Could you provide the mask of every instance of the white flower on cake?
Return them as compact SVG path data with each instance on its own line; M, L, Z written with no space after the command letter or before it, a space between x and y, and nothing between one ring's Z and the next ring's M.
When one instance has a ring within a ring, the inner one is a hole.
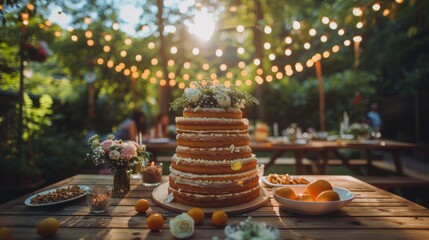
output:
M189 88L185 88L184 92L186 99L188 99L191 103L195 103L199 102L202 96L202 94L199 90L194 88L195 89Z
M214 97L221 108L226 108L231 106L231 98L225 93L221 91L215 91L214 93Z
M194 232L194 227L195 223L193 219L190 215L186 213L183 213L170 220L169 224L170 228L170 231L173 236L177 238L182 239L188 238L192 236Z

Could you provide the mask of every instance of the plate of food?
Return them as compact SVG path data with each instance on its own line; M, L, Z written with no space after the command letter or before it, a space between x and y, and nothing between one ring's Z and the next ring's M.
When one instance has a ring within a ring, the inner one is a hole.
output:
M46 206L59 204L75 200L82 197L86 195L88 189L89 191L89 186L83 185L72 185L70 186L64 186L43 191L33 195L29 197L24 201L25 205L33 207Z
M301 177L303 176L294 176L287 174L270 174L267 176L263 176L261 180L266 185L272 187L276 187L288 185L304 185L308 184L311 180Z
M272 189L274 199L279 203L279 207L287 211L309 215L321 215L330 213L339 210L354 199L354 194L349 190L342 188L333 186L327 181L318 179L314 181L306 186L302 185L295 185L276 187Z

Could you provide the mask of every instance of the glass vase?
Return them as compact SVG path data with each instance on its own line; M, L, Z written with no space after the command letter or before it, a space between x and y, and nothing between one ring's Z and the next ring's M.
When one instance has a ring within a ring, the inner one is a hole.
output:
M113 191L119 193L125 193L129 191L130 189L130 175L128 170L127 167L120 167L116 166L114 170L114 176Z

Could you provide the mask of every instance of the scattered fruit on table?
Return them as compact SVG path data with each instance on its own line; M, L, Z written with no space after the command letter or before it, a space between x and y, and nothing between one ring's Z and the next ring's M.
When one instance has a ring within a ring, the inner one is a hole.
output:
M0 227L0 239L3 240L9 240L13 239L12 236L10 229L6 227Z
M220 227L221 227L225 226L228 220L228 215L222 210L215 210L212 215L212 222L215 226Z
M189 209L187 212L189 215L190 216L194 219L195 223L196 224L201 224L205 217L205 213L204 213L203 209L196 207L193 208Z
M281 197L290 199L295 200L297 199L295 192L290 188L288 187L283 187L276 189L275 192L278 196L282 196Z
M297 177L293 177L288 174L269 174L266 179L269 182L273 184L293 185L300 184L307 184L310 182L301 176Z
M315 201L319 202L326 201L339 201L340 199L338 193L332 190L328 190L319 194L315 200Z
M149 202L145 199L141 199L137 201L135 205L135 211L139 213L143 213L147 211L149 207Z
M151 214L147 219L147 227L152 231L157 231L162 228L162 227L164 223L164 219L162 215L160 214Z
M321 193L328 190L333 190L332 185L327 181L322 179L318 179L308 184L307 189L306 187L306 192L312 196L315 201L316 199L319 195Z
M48 237L53 235L58 231L59 227L59 223L57 219L53 217L43 219L41 222L40 221L37 227L37 234L41 236Z

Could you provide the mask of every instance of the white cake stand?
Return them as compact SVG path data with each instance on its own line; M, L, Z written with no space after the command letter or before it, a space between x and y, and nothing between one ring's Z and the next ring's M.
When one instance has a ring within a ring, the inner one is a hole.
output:
M220 209L224 211L229 214L235 214L247 212L261 207L266 204L269 200L269 194L265 188L261 187L260 195L255 199L249 202L237 205L225 207L213 208L204 208L204 213L212 213L216 210ZM156 204L168 210L176 212L185 212L194 206L191 206L176 202L174 200L168 203L164 201L168 195L168 189L169 183L167 182L162 184L153 190L152 194L152 198Z

